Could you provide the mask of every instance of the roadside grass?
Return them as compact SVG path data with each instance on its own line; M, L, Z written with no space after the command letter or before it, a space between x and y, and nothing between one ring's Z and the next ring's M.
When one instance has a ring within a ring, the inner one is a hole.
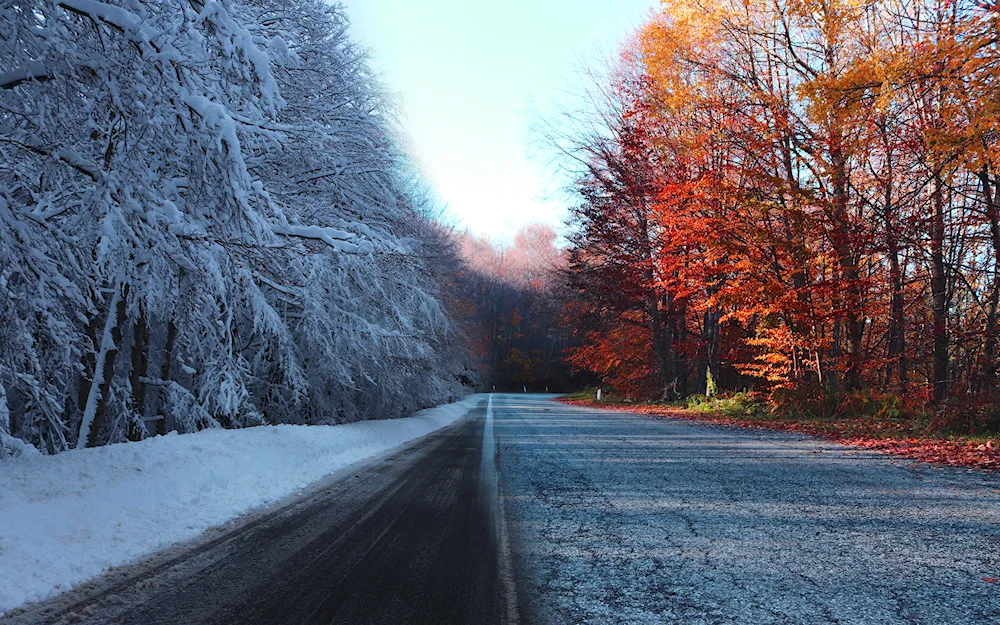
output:
M973 417L956 418L954 411L935 415L908 408L896 397L859 394L807 403L777 396L771 402L749 391L711 398L693 396L682 402L634 401L616 396L604 396L600 402L596 402L596 391L588 390L559 398L565 403L676 418L683 418L741 427L796 432L819 437L847 445L875 450L928 463L972 467L995 471L1000 470L1000 434L996 416L987 411L967 409Z
M569 401L587 401L596 398L596 389L589 388L572 393L563 394L559 399Z

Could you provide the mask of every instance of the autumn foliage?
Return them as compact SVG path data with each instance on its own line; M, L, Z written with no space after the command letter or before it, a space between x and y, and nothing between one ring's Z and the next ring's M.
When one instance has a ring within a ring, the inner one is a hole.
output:
M600 89L598 124L573 137L580 201L573 211L570 259L575 294L568 321L583 343L570 357L575 366L596 372L625 396L674 398L709 391L709 377L720 390L752 389L774 399L847 397L859 393L901 396L909 408L948 412L969 429L996 428L997 341L1000 312L1000 152L997 145L1000 12L995 4L976 2L774 0L763 4L725 0L664 0L661 12L640 29Z

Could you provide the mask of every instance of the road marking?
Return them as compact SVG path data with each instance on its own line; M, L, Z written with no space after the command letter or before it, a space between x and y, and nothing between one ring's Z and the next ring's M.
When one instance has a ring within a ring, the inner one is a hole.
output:
M494 432L493 396L491 393L488 400L484 430L481 474L486 496L490 498L490 508L493 513L493 519L497 536L499 577L503 587L506 601L504 622L515 625L519 622L517 595L512 569L510 548L503 497L500 489L496 453L496 441Z

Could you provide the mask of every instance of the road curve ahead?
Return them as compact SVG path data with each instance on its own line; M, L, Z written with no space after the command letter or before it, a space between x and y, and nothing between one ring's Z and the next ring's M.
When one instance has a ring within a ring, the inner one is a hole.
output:
M502 580L490 514L495 505L486 498L496 477L482 476L484 428L487 408L485 401L464 419L395 454L317 488L304 498L197 547L158 557L144 565L122 570L120 581L113 575L11 618L11 624L78 623L137 625L217 625L422 624L487 625L516 622L516 607Z
M1000 625L1000 585L982 579L1000 577L1000 479L983 473L924 467L803 437L565 406L539 396L496 396L494 418L505 504L525 623L819 624L823 623Z

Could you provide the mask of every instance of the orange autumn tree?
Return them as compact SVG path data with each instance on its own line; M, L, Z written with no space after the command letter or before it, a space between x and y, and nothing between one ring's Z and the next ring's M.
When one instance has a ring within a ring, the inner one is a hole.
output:
M611 376L621 390L655 389L663 399L686 391L689 373L685 342L687 327L684 322L687 299L684 293L668 286L676 277L672 267L664 265L667 258L676 259L674 247L664 246L665 231L657 201L667 171L672 167L668 156L656 150L650 132L659 129L649 121L649 109L642 96L648 89L643 75L622 72L605 95L606 109L600 114L604 132L595 132L580 145L582 169L577 180L582 202L571 211L576 229L571 238L571 282L580 294L580 303L571 309L571 324L581 330L585 343L573 353L572 362L577 366ZM644 347L640 352L625 356L621 353L627 346ZM639 385L637 371L648 371L650 380ZM628 342L608 341L609 336L629 337ZM630 363L627 368L609 366L621 362ZM648 336L648 349L637 337Z
M762 4L719 0L666 0L661 13L642 28L619 61L605 90L604 131L580 137L579 145L590 158L577 180L582 202L574 212L573 264L580 301L576 322L590 333L577 365L601 362L599 346L614 354L625 344L659 366L649 369L661 396L704 390L707 369L727 388L785 389L807 398L862 392L895 392L942 407L968 393L982 396L995 386L1000 294L1000 234L996 139L997 8L975 3L776 1ZM607 341L629 323L647 328L648 342ZM641 213L645 227L630 231ZM602 362L631 362L616 356Z

